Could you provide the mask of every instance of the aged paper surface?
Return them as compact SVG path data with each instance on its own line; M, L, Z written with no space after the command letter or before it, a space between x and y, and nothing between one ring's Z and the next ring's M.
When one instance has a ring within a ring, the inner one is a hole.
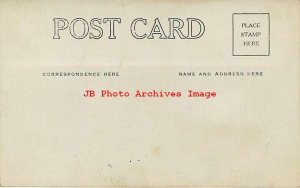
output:
M1 186L67 187L116 186L237 187L300 187L299 50L300 5L298 1L158 1L17 1L0 0L0 84L1 172Z

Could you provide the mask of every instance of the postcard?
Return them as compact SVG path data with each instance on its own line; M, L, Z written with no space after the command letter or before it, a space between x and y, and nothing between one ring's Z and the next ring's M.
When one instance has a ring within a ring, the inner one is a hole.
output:
M0 156L0 182L2 187L300 187L300 76L300 0L259 1L222 0L157 0L75 1L1 0L0 5Z

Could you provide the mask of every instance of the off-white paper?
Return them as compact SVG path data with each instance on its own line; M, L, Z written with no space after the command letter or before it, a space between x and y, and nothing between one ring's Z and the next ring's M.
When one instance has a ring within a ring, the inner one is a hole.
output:
M299 77L300 1L237 1L82 1L36 1L1 0L0 5L0 89L1 167L0 186L16 186L57 187L76 186L83 187L102 186L221 187L300 187L300 158Z

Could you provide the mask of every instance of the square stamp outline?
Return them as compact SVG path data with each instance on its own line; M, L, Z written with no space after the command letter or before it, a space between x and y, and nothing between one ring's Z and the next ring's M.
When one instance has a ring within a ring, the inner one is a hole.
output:
M270 56L270 13L233 13L232 16L232 56ZM266 54L259 54L253 55L255 54L249 55L251 54L245 55L247 54L239 55L234 54L234 15L239 15L241 14L249 14L247 15L252 14L267 14L268 16L268 27L269 25L268 30L268 53Z

